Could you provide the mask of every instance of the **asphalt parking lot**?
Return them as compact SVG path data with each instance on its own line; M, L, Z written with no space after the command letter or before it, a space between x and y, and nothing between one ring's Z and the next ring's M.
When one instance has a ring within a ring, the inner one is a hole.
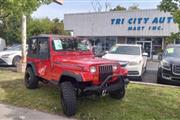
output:
M143 76L142 81L144 82L153 83L157 83L157 76L158 64L160 64L156 61L148 61L147 68L147 69Z
M158 62L152 61L148 61L147 67L147 71L145 72L143 76L143 80L141 81L145 82L152 83L157 83L157 77L156 79L158 67ZM17 69L15 67L9 66L0 66L0 69L7 69L15 71Z

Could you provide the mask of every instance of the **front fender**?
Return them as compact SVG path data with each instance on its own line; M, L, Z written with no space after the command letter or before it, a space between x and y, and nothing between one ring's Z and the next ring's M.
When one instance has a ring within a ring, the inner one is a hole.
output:
M64 71L60 77L61 80L62 76L66 76L74 78L77 82L82 82L83 80L81 75L80 74L72 73L74 72L65 71L65 73Z
M30 62L28 62L26 68L29 67L31 67L35 75L37 76L37 71L34 63Z

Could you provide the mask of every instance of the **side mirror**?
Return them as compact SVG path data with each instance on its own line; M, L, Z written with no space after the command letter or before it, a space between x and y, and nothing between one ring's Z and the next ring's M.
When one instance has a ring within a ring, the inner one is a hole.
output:
M160 54L159 52L158 59L158 60L162 60L162 56L163 57L161 52Z
M143 53L143 56L147 57L148 55L148 53Z

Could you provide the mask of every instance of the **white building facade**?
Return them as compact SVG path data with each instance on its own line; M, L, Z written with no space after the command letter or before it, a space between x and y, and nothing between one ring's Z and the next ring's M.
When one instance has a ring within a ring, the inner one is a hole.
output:
M164 48L164 40L166 37L171 35L171 33L175 33L179 32L178 25L176 24L175 23L173 18L171 14L167 12L162 12L158 10L138 10L134 11L119 11L111 12L89 13L66 14L65 13L64 20L65 30L68 30L72 32L76 36L86 37L90 39L93 45L99 46L101 50L107 50L113 45L119 43L124 44L122 43L133 44L141 44L144 48L145 52L149 53L149 57L151 57L156 54L162 49ZM177 43L180 41L176 41Z

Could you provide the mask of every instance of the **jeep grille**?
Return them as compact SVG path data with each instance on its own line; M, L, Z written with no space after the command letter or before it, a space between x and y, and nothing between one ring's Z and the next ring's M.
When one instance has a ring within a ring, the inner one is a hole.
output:
M113 74L113 70L112 65L107 65L105 66L99 66L99 79L102 81L104 81L108 76Z

